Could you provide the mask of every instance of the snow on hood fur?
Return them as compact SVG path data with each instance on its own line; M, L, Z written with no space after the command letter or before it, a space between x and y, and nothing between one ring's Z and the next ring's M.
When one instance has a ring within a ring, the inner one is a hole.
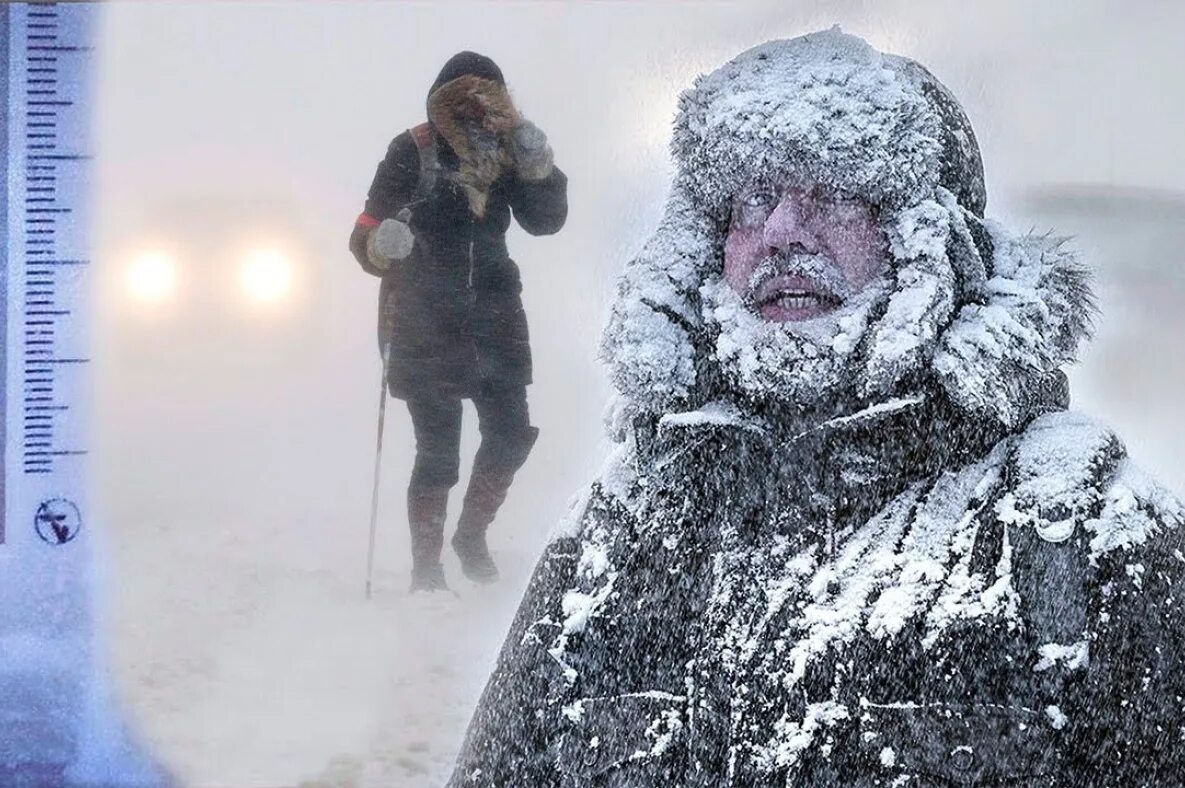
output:
M843 339L857 346L863 372L859 394L869 398L886 395L909 380L932 379L965 411L1016 427L1027 411L1024 397L1062 365L1074 360L1079 342L1089 335L1094 306L1088 274L1058 237L1017 235L982 217L986 203L979 152L969 123L950 92L915 61L878 52L862 40L834 29L789 40L771 41L747 51L697 82L681 96L671 148L678 168L660 226L622 275L602 346L625 415L664 412L703 400L704 366L718 364L720 352L746 352L715 346L701 300L701 287L720 278L731 196L755 175L789 172L859 196L878 206L891 257L892 293L862 335ZM752 362L762 363L758 347Z

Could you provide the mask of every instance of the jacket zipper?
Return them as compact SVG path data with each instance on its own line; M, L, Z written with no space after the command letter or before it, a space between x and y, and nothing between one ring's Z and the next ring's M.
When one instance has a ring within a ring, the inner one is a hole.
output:
M471 290L473 286L473 270L474 266L473 255L474 242L471 237L468 247L468 284Z

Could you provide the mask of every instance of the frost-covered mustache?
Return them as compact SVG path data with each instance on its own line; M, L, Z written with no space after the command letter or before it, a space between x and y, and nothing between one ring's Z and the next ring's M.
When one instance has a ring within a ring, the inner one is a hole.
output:
M830 298L840 302L847 300L852 294L852 289L847 280L835 264L829 258L819 255L795 253L779 253L766 258L756 266L747 284L745 299L749 305L756 305L761 288L770 280L779 276L797 275L811 280L820 296Z

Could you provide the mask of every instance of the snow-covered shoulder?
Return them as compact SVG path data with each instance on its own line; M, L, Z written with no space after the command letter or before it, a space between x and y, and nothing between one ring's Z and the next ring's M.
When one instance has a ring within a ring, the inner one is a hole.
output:
M1179 499L1142 470L1129 457L1120 439L1108 426L1076 411L1060 411L1036 418L1018 438L1011 460L1014 484L996 507L1002 521L1018 525L1032 525L1046 542L1068 541L1080 527L1088 533L1092 562L1109 551L1142 545L1159 531L1180 526L1185 520L1185 512Z

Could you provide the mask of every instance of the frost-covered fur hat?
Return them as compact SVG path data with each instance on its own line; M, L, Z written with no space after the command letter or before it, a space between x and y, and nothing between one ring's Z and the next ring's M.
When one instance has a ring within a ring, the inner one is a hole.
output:
M959 204L981 217L986 204L982 159L969 121L950 92L920 64L902 57L879 53L861 39L834 30L785 41L772 41L749 50L697 82L680 97L673 142L681 179L697 207L714 213L727 210L733 196L756 174L791 171L888 208L912 205L920 194L932 194L939 184L954 194Z
M602 347L627 413L662 412L707 396L704 370L727 353L705 318L704 289L719 281L732 196L755 176L791 173L862 197L877 206L891 255L891 293L859 336L843 337L860 362L859 396L873 398L920 379L933 379L960 409L1014 426L1028 410L1024 399L1061 365L1073 361L1079 341L1089 333L1093 303L1086 272L1058 238L1016 235L983 218L986 205L982 161L969 121L952 94L922 66L906 58L880 53L862 40L834 29L789 40L771 41L749 50L704 77L681 95L671 147L677 170L662 222L641 252L626 265ZM753 348L751 363L762 364L762 348Z

